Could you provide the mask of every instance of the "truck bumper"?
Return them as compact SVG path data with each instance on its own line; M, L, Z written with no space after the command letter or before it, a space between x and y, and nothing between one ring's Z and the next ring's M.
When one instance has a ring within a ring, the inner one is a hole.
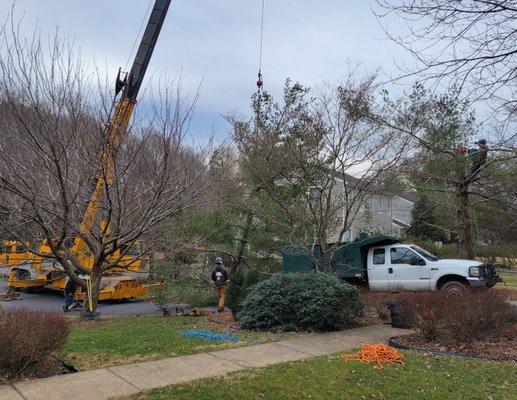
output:
M490 288L494 286L498 282L502 281L500 277L497 275L488 277L484 277L466 278L469 282L471 288L476 289L481 289Z
M493 287L496 283L503 281L497 274L494 266L489 264L484 264L480 266L481 273L479 276L467 278L470 284L471 288L476 289L480 289L489 288Z

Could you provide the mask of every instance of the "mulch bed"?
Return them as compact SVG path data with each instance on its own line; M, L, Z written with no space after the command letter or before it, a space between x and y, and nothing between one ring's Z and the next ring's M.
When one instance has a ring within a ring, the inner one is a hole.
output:
M17 377L7 376L0 374L0 384L5 384L22 380L48 377L58 375L62 375L72 372L66 369L59 360L53 357L49 357L40 363L37 367L37 369L29 373L23 374Z
M432 352L436 352L453 353L459 355L501 361L517 361L517 324L512 324L502 339L493 339L489 338L472 342L468 344L462 343L453 343L427 342L416 334L410 334L393 339L394 342L403 345L416 349L420 349ZM365 306L365 313L362 323L365 324L385 323L390 321L389 312L386 306L386 303L397 300L401 295L400 293L380 292L369 292L360 294ZM516 291L513 290L501 289L505 291L509 299L515 299Z
M228 330L240 330L238 324L234 318L231 312L214 312L206 314L206 318L207 322L216 324Z
M366 292L359 294L365 306L364 314L360 321L361 325L368 325L386 323L390 321L390 315L387 307L387 303L397 300L400 296L398 293L386 292Z
M410 334L392 339L395 343L404 345L412 348L430 351L431 352L440 352L453 353L456 355L500 361L517 361L517 339L508 337L499 339L475 341L467 344L463 343L449 343L427 342L416 334Z
M501 289L496 289L506 293L509 302L510 301L517 301L517 290L513 289L510 289L505 288Z

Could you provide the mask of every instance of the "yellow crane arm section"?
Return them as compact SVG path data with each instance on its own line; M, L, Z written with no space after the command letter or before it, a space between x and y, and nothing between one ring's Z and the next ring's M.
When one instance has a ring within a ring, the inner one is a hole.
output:
M102 168L99 175L95 180L95 184L85 210L82 222L79 228L79 232L84 235L89 235L94 227L98 225L100 217L102 213L103 198L106 186L113 184L114 166L114 159L118 148L122 142L130 121L136 102L127 98L124 98L118 102L112 119L108 127L107 132L108 144L103 150L101 156L101 162ZM88 249L87 243L79 237L77 237L74 246L74 251L80 254L85 254Z
M116 106L114 114L108 125L106 136L107 140L100 157L100 170L94 174L92 191L84 212L83 219L79 229L81 235L90 235L93 229L99 226L104 229L105 235L109 235L109 227L102 225L101 216L103 209L103 198L106 187L113 184L115 159L117 150L123 141L136 103L137 96L168 10L171 0L156 0L138 49L131 69L126 78L122 80L118 76L116 89L117 93L122 89L122 94ZM74 250L79 255L87 256L88 246L82 238L76 237L74 244Z

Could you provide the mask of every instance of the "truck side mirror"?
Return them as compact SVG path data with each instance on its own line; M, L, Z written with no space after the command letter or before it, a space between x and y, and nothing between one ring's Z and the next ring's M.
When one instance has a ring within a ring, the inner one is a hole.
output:
M417 256L412 256L410 260L410 265L418 266L419 265L426 265L425 261L419 257Z

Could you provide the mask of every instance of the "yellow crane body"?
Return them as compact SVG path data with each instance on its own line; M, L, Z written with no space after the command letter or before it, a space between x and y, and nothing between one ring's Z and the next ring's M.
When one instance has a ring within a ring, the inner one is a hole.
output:
M116 151L123 141L136 104L136 99L162 26L170 4L171 0L156 0L133 63L131 70L124 80L117 79L117 93L122 90L122 94L116 104L115 110L106 130L106 143L99 157L99 172L95 173L93 189L84 212L82 223L79 227L79 232L87 236L95 226L103 228L107 238L110 233L109 224L101 220L103 197L105 193L105 188L113 183ZM0 253L0 267L8 268L8 287L15 289L24 289L42 287L57 290L65 290L67 275L60 264L52 260L50 246L43 240L39 242L37 252L28 251L29 245L14 241L4 242L4 251ZM144 267L145 260L126 251L123 256L118 249L107 261L116 261L116 265L104 274L101 281L99 300L118 300L129 299L146 295L149 287L154 285L144 284L140 279L148 274ZM94 259L86 243L81 237L77 235L69 251L75 255L84 269L92 269ZM79 301L84 300L86 293L80 288L74 297ZM48 255L50 257L43 257L33 253Z

